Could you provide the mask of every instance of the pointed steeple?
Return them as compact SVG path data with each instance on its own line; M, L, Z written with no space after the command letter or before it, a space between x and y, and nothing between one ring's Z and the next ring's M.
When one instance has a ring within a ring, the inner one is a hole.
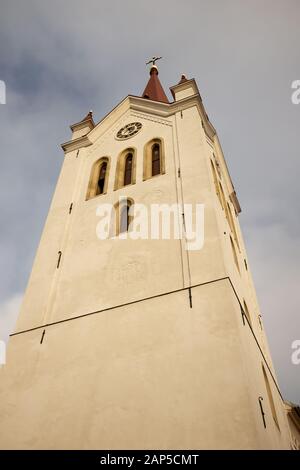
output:
M152 61L152 65L150 69L150 78L142 95L142 97L148 99L156 101L164 102L165 103L169 103L169 101L165 93L158 77L158 69L156 65L155 64L155 60L159 59L154 57L150 62L151 63Z

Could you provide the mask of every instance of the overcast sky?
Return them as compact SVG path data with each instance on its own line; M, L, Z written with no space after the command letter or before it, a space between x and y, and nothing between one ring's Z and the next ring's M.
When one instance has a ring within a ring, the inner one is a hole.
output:
M265 326L282 392L287 399L300 403L300 366L291 364L292 342L300 337L299 295L300 287L300 188L299 181L300 159L300 105L291 104L292 82L300 78L300 49L299 44L300 0L155 0L91 1L0 0L0 79L7 83L7 105L0 105L1 182L0 281L0 338L5 339L12 330L27 281L63 158L60 143L70 139L69 124L77 122L92 108L97 122L127 94L140 95L149 77L145 61L156 53L165 57L160 63L160 78L166 90L179 81L181 73L196 79L208 114L218 133L243 211L240 218Z

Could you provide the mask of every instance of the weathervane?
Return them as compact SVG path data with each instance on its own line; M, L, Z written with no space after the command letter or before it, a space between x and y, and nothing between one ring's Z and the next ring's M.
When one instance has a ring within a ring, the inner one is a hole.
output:
M152 59L147 62L146 65L148 65L152 63L152 66L155 66L155 62L158 60L162 59L162 57L154 57L156 56L152 57Z

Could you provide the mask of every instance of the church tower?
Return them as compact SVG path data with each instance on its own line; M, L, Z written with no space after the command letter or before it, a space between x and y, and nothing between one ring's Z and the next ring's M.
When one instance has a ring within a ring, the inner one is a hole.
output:
M238 219L241 210L216 132L207 115L195 80L182 76L179 83L170 88L173 100L169 101L161 85L155 59L151 61L149 82L141 96L128 96L96 125L91 112L81 121L71 125L72 139L63 144L64 160L31 274L16 328L9 341L6 365L0 369L0 448L30 449L290 449L290 436L282 399L267 344ZM171 229L179 227L181 236L157 237L149 215L154 206L165 219L169 207L180 209L169 213ZM137 218L142 219L136 208L147 217L150 236L129 236ZM203 231L200 246L189 248L188 222L195 232ZM109 221L104 223L102 208L111 208ZM108 235L103 237L104 224Z

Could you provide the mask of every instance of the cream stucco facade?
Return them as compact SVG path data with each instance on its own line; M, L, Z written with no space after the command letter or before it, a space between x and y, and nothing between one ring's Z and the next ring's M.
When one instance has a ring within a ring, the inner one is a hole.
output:
M45 449L196 449L291 449L291 440L285 410L268 348L238 220L239 206L215 129L208 119L194 80L186 80L171 88L175 101L169 104L129 95L96 126L88 120L72 126L72 140L64 144L65 158L34 263L15 333L10 338L6 364L0 371L0 448ZM122 240L112 237L102 241L96 237L97 207L103 203L117 204L120 195L149 207L154 203L203 203L205 210L205 243L201 250L187 251L184 240ZM164 171L152 178L144 178L145 144L157 138L163 143ZM115 182L118 157L128 148L135 150L135 183L118 189ZM93 165L103 156L109 160L105 193L87 199ZM126 140L116 140L117 130L132 122L142 123L141 131Z

